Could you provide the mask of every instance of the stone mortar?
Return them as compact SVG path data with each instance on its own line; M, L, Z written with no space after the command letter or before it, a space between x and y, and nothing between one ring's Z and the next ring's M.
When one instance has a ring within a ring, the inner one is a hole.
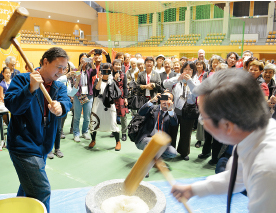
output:
M116 179L112 180L109 180L101 183L92 188L88 193L86 197L86 209L87 213L105 213L101 209L101 205L103 201L111 197L123 195L123 185L124 179ZM165 196L162 191L155 186L149 183L142 181L138 188L133 196L137 196L143 200L149 207L150 211L147 213L164 213L166 208L166 200Z

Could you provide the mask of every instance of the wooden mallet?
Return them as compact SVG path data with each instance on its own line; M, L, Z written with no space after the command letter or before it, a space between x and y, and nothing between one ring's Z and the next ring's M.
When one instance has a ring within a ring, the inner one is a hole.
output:
M166 149L171 140L170 136L164 132L157 132L152 138L143 151L141 155L135 164L127 177L124 182L124 186L125 194L130 196L134 194L140 183L155 163L154 160L155 158L159 158Z
M18 33L21 28L29 15L29 13L26 9L22 7L17 7L6 26L4 27L2 32L0 36L0 47L4 49L8 49L12 43L19 52L21 56L31 71L32 72L34 72L34 70L19 44L15 37ZM42 83L40 83L40 88L42 91L49 104L51 104L52 100L47 91Z
M155 161L156 165L157 169L158 168L165 178L169 183L172 187L175 183L175 181L169 170L166 165L162 159L161 160L160 158ZM181 197L180 201L181 201L189 213L193 213L192 212L190 208L187 203L187 199L185 197Z

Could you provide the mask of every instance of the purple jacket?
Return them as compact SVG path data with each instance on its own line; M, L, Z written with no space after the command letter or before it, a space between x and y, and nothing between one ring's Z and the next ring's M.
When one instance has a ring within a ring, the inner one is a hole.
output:
M85 72L87 72L87 76L88 80L87 78L88 90L88 95L93 95L93 84L92 77L96 75L97 74L97 70L95 69L90 68ZM80 96L82 91L81 82L80 80L79 85L79 89L77 93L76 92L76 96ZM82 71L81 72L82 74Z

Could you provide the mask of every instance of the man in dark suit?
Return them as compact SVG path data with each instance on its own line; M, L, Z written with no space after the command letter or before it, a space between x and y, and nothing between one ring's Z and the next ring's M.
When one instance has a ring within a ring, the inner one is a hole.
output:
M161 73L160 74L161 83L162 89L166 90L165 89L163 85L163 81L167 79L169 79L177 75L177 72L176 74L173 70L172 72L171 65L171 60L167 59L164 61L164 65L165 71Z
M173 110L173 94L167 92L162 95L162 97L167 96L168 100L160 100L160 105L152 105L160 99L161 94L159 93L152 99L143 105L138 112L140 116L145 116L146 120L144 121L144 125L139 131L135 143L137 148L143 150L149 142L154 134L159 131L163 131L168 133L169 125L176 126L178 122L177 117ZM176 149L173 146L169 145L165 151L162 155L163 158L172 158L176 157L177 153Z

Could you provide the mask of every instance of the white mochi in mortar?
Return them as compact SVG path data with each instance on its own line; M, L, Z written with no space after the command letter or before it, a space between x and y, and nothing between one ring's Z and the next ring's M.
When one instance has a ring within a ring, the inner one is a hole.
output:
M101 210L102 210L106 213L146 213L149 211L149 207L148 206L143 200L136 196L131 196L119 195L121 196L111 197L109 198L104 201L101 206Z

